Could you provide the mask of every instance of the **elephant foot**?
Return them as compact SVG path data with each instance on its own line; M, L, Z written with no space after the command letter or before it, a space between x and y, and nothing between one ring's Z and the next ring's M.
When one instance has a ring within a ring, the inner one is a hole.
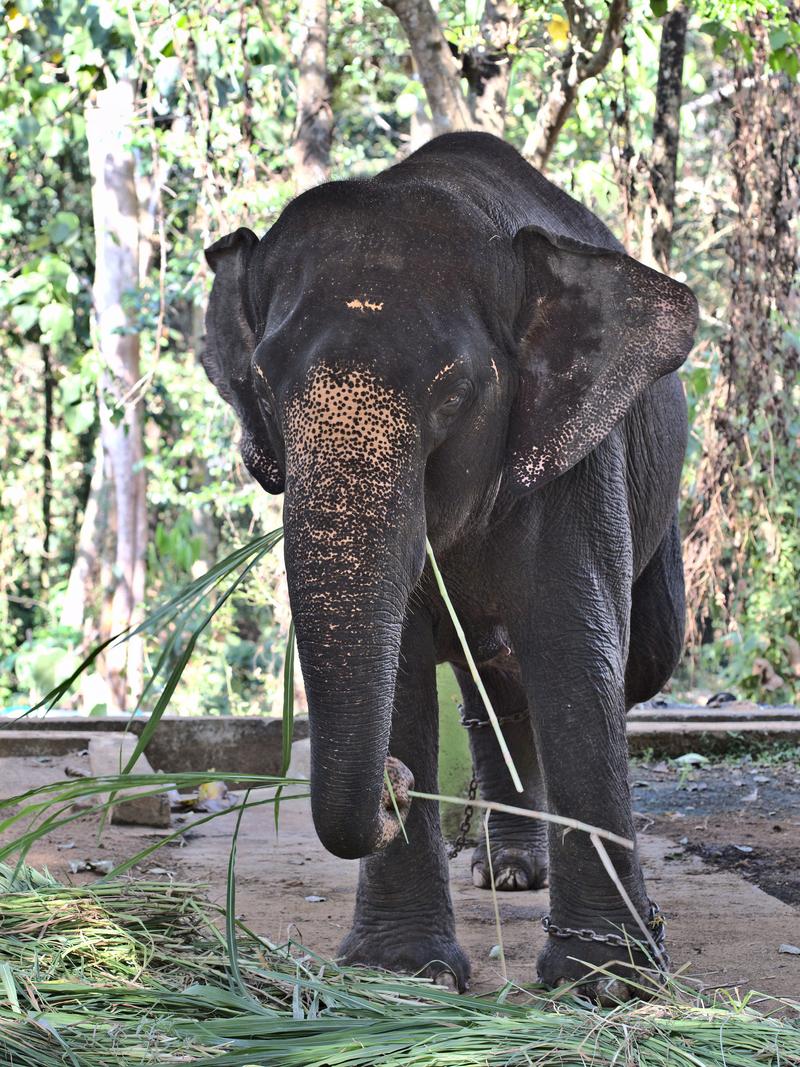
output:
M664 973L655 967L649 957L637 949L581 940L576 938L560 939L548 938L548 943L538 957L537 968L540 980L549 988L573 987L576 993L605 1007L610 1007L634 998L647 999L656 993L665 980ZM597 968L602 968L604 973L599 973Z
M467 957L453 936L442 933L418 933L401 940L396 933L397 924L393 923L390 928L362 928L357 923L341 944L338 954L339 962L348 965L358 965L429 978L439 985L461 993L469 989L470 967Z
M511 891L534 890L545 887L548 883L548 865L546 849L536 849L513 846L506 847L494 845L492 849L492 866L496 890L501 891ZM481 842L474 850L472 858L472 881L477 888L491 889L491 879L485 843Z

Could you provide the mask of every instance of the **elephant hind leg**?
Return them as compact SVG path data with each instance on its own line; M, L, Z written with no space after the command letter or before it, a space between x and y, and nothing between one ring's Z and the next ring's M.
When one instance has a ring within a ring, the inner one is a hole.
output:
M524 786L522 795L515 790L479 693L467 671L453 667L463 698L463 719L473 724L469 730L470 747L482 798L529 809L544 810L544 792L536 754L530 717L524 690L516 678L496 669L482 668L481 676L499 719L510 718L500 726ZM493 874L497 889L507 891L538 889L547 884L547 827L538 820L493 811L489 819L489 836ZM472 855L472 878L476 887L489 889L491 885L488 857L482 823L476 819L472 827L479 830L478 843Z
M632 593L629 649L625 677L625 695L627 708L649 699L658 693L670 678L682 655L685 624L685 600L683 570L679 529L676 517L647 566L633 585Z

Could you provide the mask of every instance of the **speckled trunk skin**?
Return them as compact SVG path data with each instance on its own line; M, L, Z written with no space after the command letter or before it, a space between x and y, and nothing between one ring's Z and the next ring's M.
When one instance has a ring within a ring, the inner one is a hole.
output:
M358 857L385 846L400 829L384 794L384 767L388 746L403 621L408 595L420 572L424 558L424 519L419 474L415 472L416 435L406 399L387 387L367 368L341 368L321 363L287 404L286 425L287 473L284 515L288 585L310 715L313 817L319 837L329 850L343 857Z

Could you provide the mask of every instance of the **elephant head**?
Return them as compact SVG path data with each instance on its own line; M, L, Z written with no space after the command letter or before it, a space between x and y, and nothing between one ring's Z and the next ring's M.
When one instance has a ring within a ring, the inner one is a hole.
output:
M212 381L240 415L244 464L267 491L285 494L285 548L290 597L310 711L313 817L323 845L344 858L365 855L387 844L400 829L386 802L384 782L402 625L409 598L424 568L426 534L443 551L469 529L487 524L500 494L507 507L578 462L619 422L639 392L685 360L694 326L694 299L686 288L616 252L529 227L504 235L485 213L444 189L418 185L402 199L389 181L332 182L295 199L261 242L245 228L219 241L206 252L215 276L208 312L208 342L203 362ZM410 776L391 761L401 793Z

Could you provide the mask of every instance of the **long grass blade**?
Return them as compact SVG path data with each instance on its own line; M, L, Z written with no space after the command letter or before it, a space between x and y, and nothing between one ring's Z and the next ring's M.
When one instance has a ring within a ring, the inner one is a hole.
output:
M469 800L452 796L427 793L410 789L409 796L422 799L457 805L462 807L466 804L492 811L496 811L554 823L600 837L629 849L634 849L634 842L614 833L573 818L505 804L500 802L488 801L477 798Z
M239 963L238 945L236 937L236 894L235 871L238 839L243 815L250 799L250 790L247 790L238 812L235 827L231 838L226 883L226 909L225 924L228 959L232 980L237 992L244 997L250 999L250 994L243 981Z
M150 716L139 737L136 745L124 769L125 773L131 770L151 740L189 661L200 636L215 616L262 558L272 548L271 544L260 549L219 598L211 610L207 612L199 624L192 632L186 647L170 673L163 690Z
M126 628L95 646L74 671L38 701L19 715L3 719L0 723L0 729L9 728L29 715L43 708L50 711L72 687L77 680L109 646L116 642L123 642L142 633L156 633L170 625L181 615L187 621L209 591L254 556L259 558L274 548L283 536L282 527L254 539L237 549L187 585L162 605L148 613L138 626ZM161 653L157 667L146 686L147 692L167 658ZM182 626L177 626L177 633L171 636L178 638Z
M287 775L291 760L294 726L294 674L295 652L295 627L291 620L288 632L284 660L282 726L282 748L281 775ZM279 786L274 809L274 817L276 834L278 833L281 790Z

